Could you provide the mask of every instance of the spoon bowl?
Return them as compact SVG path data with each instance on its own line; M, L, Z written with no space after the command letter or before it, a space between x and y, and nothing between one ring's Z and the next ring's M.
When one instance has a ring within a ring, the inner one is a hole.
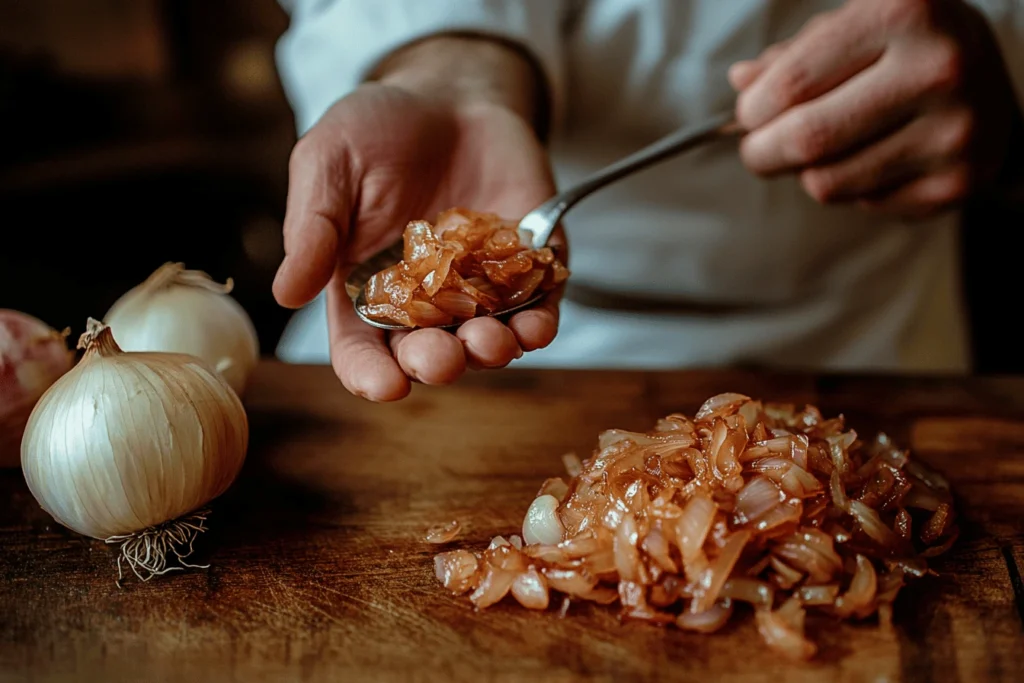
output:
M378 272L399 262L403 256L403 242L400 240L374 255L354 269L346 282L346 292L353 301L356 313L363 322L380 329L392 331L410 331L414 329L403 325L381 321L368 317L364 312L364 308L367 304L365 293L365 284ZM501 318L532 306L544 298L550 292L541 292L519 304L494 313L490 317ZM461 321L445 325L431 326L437 329L454 331L466 321Z
M567 211L586 197L604 187L626 176L707 142L744 132L729 114L717 117L698 125L685 127L672 133L631 155L599 171L579 184L553 197L525 215L519 223L517 228L532 235L532 249L546 247L554 231ZM354 268L346 282L346 290L360 319L371 326L386 330L411 330L408 326L372 319L363 312L366 305L365 286L375 274L401 261L403 257L403 241L400 237L396 242L372 256ZM491 317L501 318L534 305L546 296L548 292L542 292L521 303L490 314ZM456 330L465 320L446 325L434 326L446 330Z

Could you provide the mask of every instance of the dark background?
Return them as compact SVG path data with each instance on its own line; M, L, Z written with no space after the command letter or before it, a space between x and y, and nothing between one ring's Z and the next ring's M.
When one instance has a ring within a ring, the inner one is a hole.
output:
M273 52L276 39L287 26L287 17L274 0L1 0L0 5L0 283L0 306L30 312L56 327L82 332L87 316L102 317L116 298L167 260L207 271L218 280L235 278L235 294L255 320L264 352L271 354L289 313L274 303L269 287L283 251L280 230L287 184L287 158L294 139L293 119L277 78Z
M287 186L287 157L294 140L293 120L276 74L272 50L288 19L274 0L0 0L0 307L27 311L56 327L81 332L87 316L102 317L114 300L165 261L182 261L219 279L235 278L235 294L255 320L264 353L272 353L289 313L275 305L269 287L282 254L280 229ZM968 207L963 229L966 280L977 369L981 372L1024 372L1018 331L1022 289L1019 279L1024 207L989 197Z

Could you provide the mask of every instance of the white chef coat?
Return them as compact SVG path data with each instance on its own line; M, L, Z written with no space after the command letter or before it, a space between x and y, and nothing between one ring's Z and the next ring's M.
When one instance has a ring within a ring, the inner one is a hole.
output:
M957 214L914 224L869 215L851 207L820 207L804 193L793 176L767 181L753 176L741 165L734 140L696 150L612 185L574 208L567 217L574 291L563 304L559 336L549 348L525 355L516 365L540 367L657 368L742 364L827 370L964 372L969 369L968 333L960 286ZM726 79L728 66L796 33L812 15L839 6L838 0L281 0L291 13L293 23L278 45L279 69L301 133L310 128L332 103L356 87L383 56L416 38L453 29L495 34L520 43L538 60L549 82L555 111L551 153L559 187L565 187L669 132L730 109L735 96ZM276 352L288 362L330 362L323 295L292 318ZM1020 96L1024 82L1024 8L1019 0L977 0L997 32Z

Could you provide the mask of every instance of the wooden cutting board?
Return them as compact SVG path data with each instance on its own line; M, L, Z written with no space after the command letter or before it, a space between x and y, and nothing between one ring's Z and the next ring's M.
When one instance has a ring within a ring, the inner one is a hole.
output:
M0 680L5 681L433 681L546 681L662 679L733 681L1024 681L1024 379L921 379L790 376L713 372L668 374L506 371L475 374L451 389L417 386L409 400L376 406L348 396L326 368L262 364L247 399L252 431L250 457L236 485L216 504L198 555L212 567L116 586L114 556L106 545L77 536L52 522L31 499L18 471L0 474ZM948 475L962 500L965 531L954 551L933 566L941 573L905 588L896 604L896 634L884 636L872 623L843 625L827 621L811 633L822 649L817 660L805 665L789 665L764 649L749 618L710 636L634 623L619 623L614 608L574 605L564 619L503 603L482 612L444 591L431 574L436 547L421 542L426 528L458 518L465 529L453 547L482 548L494 535L515 533L541 481L562 472L560 456L569 450L588 455L600 430L613 427L643 430L671 411L693 412L710 394L734 390L765 399L817 403L827 415L842 412L862 435L882 429Z

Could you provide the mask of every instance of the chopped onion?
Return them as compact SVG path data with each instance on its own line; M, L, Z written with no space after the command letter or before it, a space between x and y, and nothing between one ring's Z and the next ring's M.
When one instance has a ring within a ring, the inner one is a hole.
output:
M768 584L762 581L745 577L735 577L726 581L718 596L752 604L758 607L770 608L774 602L774 589Z
M573 597L579 597L589 594L596 587L598 582L597 578L586 571L581 569L567 569L549 568L544 571L544 575L550 587Z
M830 605L834 604L839 593L839 586L836 584L828 584L824 585L809 585L801 587L796 594L802 603L809 606L818 605Z
M754 613L758 631L768 646L790 659L799 661L811 658L816 652L816 646L802 635L802 623L800 628L796 628L787 623L784 617L779 613L780 611L758 610Z
M689 565L695 562L700 553L712 526L717 509L716 504L709 498L698 494L690 498L677 524L678 532L678 544L680 548L684 564Z
M799 522L805 510L800 500L790 499L784 503L776 506L754 523L753 529L760 533L788 528Z
M561 456L566 469L567 474L571 477L576 477L582 472L582 464L579 457L572 453Z
M850 586L846 593L835 600L835 610L838 615L843 617L854 616L862 617L870 614L876 610L875 602L877 587L877 575L871 561L863 555L857 554L856 559L856 571Z
M735 513L735 526L742 526L759 518L782 503L785 499L785 494L768 478L761 476L755 476L749 480L736 496Z
M560 478L551 478L545 481L537 495L538 496L550 495L554 497L559 501L562 501L568 493L568 485Z
M777 586L785 590L791 589L798 583L804 579L805 573L798 570L790 566L781 560L777 554L770 555L769 565L774 572L769 576Z
M642 540L642 545L643 549L655 564L662 570L672 573L677 573L678 569L676 564L671 555L672 550L669 544L667 537L658 529L654 529Z
M425 536L425 541L434 544L442 544L447 543L456 537L461 528L461 524L456 520L452 520L446 524L434 527L428 530Z
M727 599L722 603L717 604L705 611L697 613L689 612L683 612L676 618L676 623L680 628L705 633L712 633L723 627L732 615L733 609Z
M437 308L450 316L454 319L470 319L476 315L477 305L476 299L463 291L453 290L442 290L433 295L433 303Z
M628 581L639 581L641 568L640 559L636 546L638 535L635 519L632 515L627 515L618 526L615 533L613 546L616 564L616 569L621 579Z
M511 587L512 594L519 603L525 607L531 609L543 610L547 608L549 603L549 594L546 580L534 565L530 565L525 572L519 574L514 580Z
M472 552L462 550L458 550L439 554L435 558L435 576L447 588L456 594L461 594L473 587L479 562Z
M750 531L737 531L730 536L716 559L705 571L700 580L690 607L692 612L700 612L709 609L717 599L722 587L728 579L751 535Z
M713 418L734 414L745 403L750 401L749 397L736 393L723 393L709 398L698 410L694 418L694 422L709 421Z
M927 558L947 551L958 535L951 495L944 480L920 467L886 437L864 444L840 417L827 419L815 408L764 404L738 394L722 394L706 401L693 419L675 413L659 420L649 433L605 430L589 460L564 459L571 480L547 480L523 521L524 547L499 538L471 560L450 554L439 555L438 579L467 592L478 606L492 604L509 593L528 609L544 609L561 595L563 616L570 598L600 604L619 603L622 617L707 633L719 630L732 618L736 601L752 604L759 633L769 647L787 657L807 660L817 650L804 631L807 608L849 619L879 615L880 623L888 623L894 599L908 577L927 574ZM928 520L912 525L908 507L932 512Z
M523 524L523 539L528 545L537 544L555 544L562 540L563 532L562 526L557 515L559 500L552 495L546 494L536 498L530 506Z
M516 573L487 565L480 583L470 597L473 603L479 608L485 608L500 601L510 590L514 581L518 577Z

